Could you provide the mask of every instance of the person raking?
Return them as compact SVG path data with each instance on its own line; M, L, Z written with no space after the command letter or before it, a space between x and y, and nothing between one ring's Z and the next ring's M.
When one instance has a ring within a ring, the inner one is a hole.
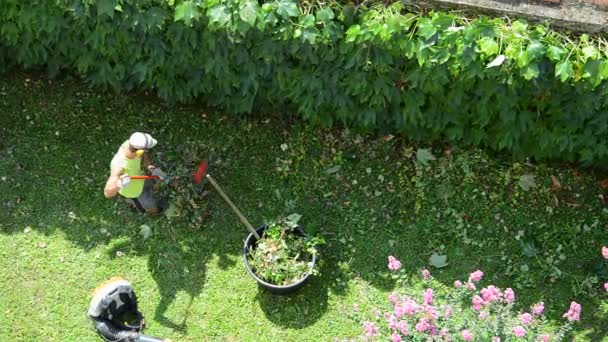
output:
M161 213L163 206L154 194L154 188L155 180L149 179L131 179L132 176L139 176L144 175L144 169L148 170L152 175L158 176L162 180L166 175L161 169L154 166L147 152L157 144L157 140L153 138L150 134L140 132L136 132L131 135L129 139L122 144L114 156L110 164L111 173L105 184L104 193L105 198L113 198L118 194L126 199L127 202L139 212L154 215Z

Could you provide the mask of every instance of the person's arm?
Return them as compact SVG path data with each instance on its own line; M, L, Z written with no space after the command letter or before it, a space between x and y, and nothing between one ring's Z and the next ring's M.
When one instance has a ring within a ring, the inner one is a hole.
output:
M123 172L123 169L119 167L112 167L111 170L111 174L106 183L104 190L104 195L106 198L110 198L115 197L120 189L120 188L117 181L119 180Z

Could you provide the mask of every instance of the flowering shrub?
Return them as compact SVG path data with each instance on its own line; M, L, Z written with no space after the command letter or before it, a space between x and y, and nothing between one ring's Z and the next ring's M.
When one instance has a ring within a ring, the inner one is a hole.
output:
M363 323L364 334L367 340L388 339L394 342L405 341L488 341L496 342L513 341L562 341L573 325L580 320L581 305L573 301L568 309L563 315L564 323L558 330L550 333L546 327L547 320L543 315L545 308L544 302L539 302L523 312L517 312L513 309L517 294L510 288L502 289L494 285L480 286L485 274L480 270L473 271L466 281L456 280L453 287L448 290L446 295L439 297L431 286L432 275L426 269L421 272L423 282L429 286L422 293L419 299L393 292L388 297L389 307L383 311L377 309L370 320L369 316ZM388 256L388 268L397 275L401 268L401 262L392 256ZM463 306L463 302L471 304Z

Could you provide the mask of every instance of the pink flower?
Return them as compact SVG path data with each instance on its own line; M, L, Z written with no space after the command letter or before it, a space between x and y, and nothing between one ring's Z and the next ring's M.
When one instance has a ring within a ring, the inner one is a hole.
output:
M410 335L409 334L409 327L406 321L399 321L398 324L398 328L401 333L406 336Z
M525 336L526 332L526 330L521 326L517 326L513 328L513 334L517 337L521 337Z
M542 302L540 302L536 304L532 307L532 313L535 315L539 316L543 314L544 310L544 303Z
M424 305L432 305L433 303L433 290L429 288L430 289L426 289L423 294L424 300Z
M607 292L608 292L608 282L604 284L604 287Z
M402 341L401 336L397 333L393 333L391 337L392 338L392 342L400 342Z
M515 295L514 291L510 288L506 288L504 292L504 298L507 303L513 303L515 300Z
M451 306L447 306L445 309L444 313L444 317L447 318L449 318L451 315L453 310Z
M402 320L398 322L398 328L401 333L406 336L410 335L409 334L409 326L407 322Z
M465 341L469 341L473 340L473 334L468 330L463 330L461 333L461 335Z
M456 288L460 288L463 284L460 280L456 280L454 283L454 285Z
M495 336L492 338L492 342L501 342L501 338L497 336Z
M533 319L533 317L531 314L527 313L524 313L519 316L519 317L522 324L527 325L531 323Z
M420 307L416 303L410 302L409 302L404 305L404 307L405 313L409 316L411 316L417 313Z
M416 303L410 300L407 300L403 302L394 306L394 312L396 317L399 318L403 316L405 314L409 316L413 315L418 311L419 307Z
M469 280L474 282L478 282L482 279L483 275L484 275L482 271L478 270L477 270L470 274L469 279Z
M427 330L429 330L429 334L432 336L436 336L438 333L437 329L432 323L428 323L427 321Z
M581 305L573 301L572 300L569 310L562 316L565 318L569 321L571 322L580 320L581 306Z
M476 288L475 284L471 282L467 282L466 285L469 290L476 290Z
M450 331L446 328L442 328L439 335L442 337L444 337L448 336L449 332Z
M427 280L430 279L431 275L430 271L427 269L423 269L421 273L423 278L423 280Z
M485 311L483 311L479 313L479 317L481 320L485 320L489 317L489 313Z
M492 285L489 286L481 290L481 295L484 300L489 303L500 300L501 296L501 293L499 289Z
M427 322L423 319L421 319L415 326L416 330L419 332L423 332L427 330L428 328Z
M401 264L399 260L398 260L392 256L389 256L388 259L388 268L393 271L396 271L400 269L401 268Z
M365 332L365 335L369 337L372 336L377 336L379 333L379 329L374 323L367 321L363 323Z
M602 248L602 256L607 259L608 259L608 247L604 246Z
M397 303L399 300L398 296L396 292L392 292L388 297L388 299L393 305L397 304Z
M425 317L428 319L432 320L436 320L438 317L439 316L435 308L431 305L424 305L424 309Z
M396 317L394 315L390 315L387 320L388 325L389 329L394 330L398 329L398 325Z
M401 305L395 305L394 308L394 315L398 318L402 317L406 312L405 311L404 307Z
M481 310L483 305L485 305L485 301L480 296L476 295L472 298L472 307L475 311L479 311Z
M550 340L550 336L547 334L542 334L541 336L540 334L539 341L542 342L549 342Z

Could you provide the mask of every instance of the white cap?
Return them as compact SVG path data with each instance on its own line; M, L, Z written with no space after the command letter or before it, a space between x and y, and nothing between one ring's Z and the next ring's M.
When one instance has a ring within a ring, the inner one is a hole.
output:
M157 140L156 140L150 135L146 133L136 132L131 135L129 139L129 143L133 148L140 149L150 149L154 147L157 143Z

